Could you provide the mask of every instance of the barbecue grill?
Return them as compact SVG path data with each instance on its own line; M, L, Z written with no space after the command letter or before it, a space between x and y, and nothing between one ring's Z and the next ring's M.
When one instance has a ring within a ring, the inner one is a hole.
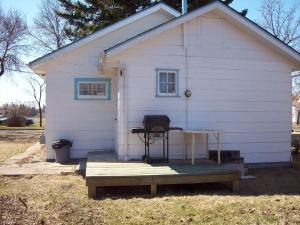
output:
M169 158L169 131L172 130L181 130L181 128L170 127L170 120L168 116L164 115L145 115L143 121L143 128L134 128L132 129L132 133L134 133L138 134L143 133L144 135L143 139L139 136L142 141L143 141L145 148L145 153L143 157L143 160L148 163L155 162L168 162ZM162 140L162 158L156 158L150 157L150 145L157 141L158 140Z
M145 152L144 161L148 162L149 161L153 161L154 159L150 159L150 147L151 141L153 142L157 140L162 140L163 142L163 155L161 159L155 159L156 162L157 161L168 162L169 148L169 134L170 120L168 116L164 115L145 115L144 118L143 122L145 133L144 132L145 146Z
M169 129L170 125L170 120L168 116L164 115L145 115L144 118L143 122L144 128L147 132L161 131L165 131L166 133Z

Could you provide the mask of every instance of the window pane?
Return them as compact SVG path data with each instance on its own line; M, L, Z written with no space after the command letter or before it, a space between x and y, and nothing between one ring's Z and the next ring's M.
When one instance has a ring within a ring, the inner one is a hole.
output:
M93 96L97 95L97 88L98 84L97 83L93 83L92 86L93 87L92 90L92 95L95 95Z
M168 93L167 90L167 84L163 83L161 83L160 86L160 93Z
M107 93L107 83L98 83L92 82L94 83L79 83L79 95L97 96L105 96Z
M106 84L104 83L99 83L95 84L95 95L101 96L105 96L106 94Z
M167 82L167 73L165 72L160 72L159 75L159 81L162 82Z
M87 95L88 93L88 84L86 83L80 83L79 86L79 94L82 95Z
M168 73L168 82L175 82L175 77L176 77L175 73Z
M79 85L80 89L88 89L88 84L86 83L80 83Z
M158 94L162 94L164 96L176 96L177 91L177 72L171 70L169 71L159 71L158 78Z
M87 95L92 95L92 84L91 83L87 83L88 86Z
M168 86L168 93L176 93L176 87L175 83L169 83Z
M100 92L104 94L102 95L105 95L107 91L106 90L106 86L108 86L104 83L101 83L100 86Z

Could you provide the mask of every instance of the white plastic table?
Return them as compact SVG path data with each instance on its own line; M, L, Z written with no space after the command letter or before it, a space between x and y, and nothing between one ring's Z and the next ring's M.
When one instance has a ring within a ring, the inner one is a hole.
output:
M207 159L209 159L209 135L211 134L216 138L217 142L218 161L218 164L221 164L221 154L220 143L220 139L221 131L217 130L183 130L185 138L185 146L186 144L186 136L187 134L191 134L192 136L192 165L196 164L195 163L195 138L196 134L204 134L206 138L205 146L206 154ZM187 157L187 147L185 147L186 155L186 159Z

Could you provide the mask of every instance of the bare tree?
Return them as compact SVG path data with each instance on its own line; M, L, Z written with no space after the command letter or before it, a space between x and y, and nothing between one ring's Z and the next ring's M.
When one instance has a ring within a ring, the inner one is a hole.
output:
M296 124L299 125L300 121L300 116L299 112L300 108L300 96L297 94L292 94L292 106L294 107L296 114Z
M261 17L261 21L258 22L262 27L281 40L292 47L300 49L300 13L298 13L297 3L289 8L285 5L284 1L280 0L264 0L264 1L260 9Z
M25 39L28 33L27 25L25 20L22 17L18 11L12 11L4 12L0 7L0 76L7 72L14 70L20 70L23 65L24 65L21 59L21 54L28 50L28 45L25 44Z
M45 80L41 80L36 78L36 77L31 76L27 79L30 87L30 91L29 89L28 91L34 98L38 106L39 112L40 127L42 127L42 121L43 111L42 98L45 91L45 87L46 85Z
M33 43L36 49L40 50L44 52L50 52L54 50L58 49L62 47L67 43L68 39L65 33L64 29L66 26L66 20L58 16L56 12L60 10L60 5L58 0L42 0L39 10L39 14L37 16L34 20L34 26L32 30L31 35L33 38Z

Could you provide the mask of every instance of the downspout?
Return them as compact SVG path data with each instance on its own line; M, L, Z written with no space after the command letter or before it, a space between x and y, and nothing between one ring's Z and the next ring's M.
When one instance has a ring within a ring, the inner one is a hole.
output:
M128 86L128 82L126 76L126 71L125 66L118 62L116 65L117 76L121 77L122 85L122 96L120 97L122 108L121 113L123 114L121 117L123 121L117 121L117 123L122 122L123 134L124 135L126 135L125 139L123 136L124 142L124 151L121 150L122 154L121 155L121 160L127 161L129 157L128 150L129 137L128 136L128 111L129 111L127 102L125 101L128 101L128 92L127 88ZM106 60L106 54L104 50L100 55L100 60L99 71L103 71L105 66ZM118 149L119 147L119 141L118 143ZM120 131L115 131L118 132Z
M129 149L128 150L129 136L128 124L129 116L129 98L128 79L127 79L125 75L124 77L124 81L125 81L124 87L125 85L124 89L124 93L125 91L124 96L125 96L124 103L126 106L126 124L125 128L126 134L126 153L125 160L128 161L129 155L128 153ZM125 70L124 68L124 76L125 74L126 76Z
M189 74L188 65L188 50L186 40L186 27L184 23L183 25L183 35L184 39L183 44L185 60L185 90L188 90L188 72ZM185 96L185 129L188 129L188 121L189 117L188 112L188 104L189 98Z
M188 90L188 72L189 74L188 67L188 47L186 35L186 26L184 22L183 24L183 48L185 56L185 90ZM188 101L189 99L186 95L185 104L185 129L188 129ZM187 0L182 0L182 14L186 14L187 12Z
M187 12L187 0L182 0L182 14L186 14Z

